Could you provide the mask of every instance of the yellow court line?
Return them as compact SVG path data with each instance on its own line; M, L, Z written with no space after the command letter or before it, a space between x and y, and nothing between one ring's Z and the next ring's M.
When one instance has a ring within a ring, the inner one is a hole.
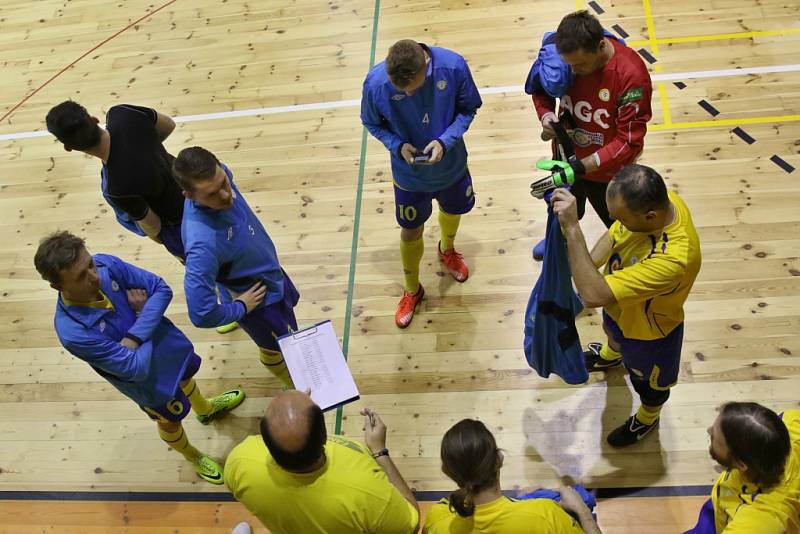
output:
M648 42L651 48L653 54L658 60L659 51L658 42L656 38L654 24L650 2L649 0L642 0L648 35ZM661 72L661 67L660 63L655 65L656 72Z
M709 41L720 40L726 40L748 38L760 36L770 36L800 33L800 28L786 28L788 29L742 32L714 34L655 39L657 44L664 44L685 43ZM650 44L649 40L626 41L629 46L642 46Z
M658 124L648 125L648 129L654 131L661 131L677 129L688 129L727 126L739 126L751 124L778 123L800 121L800 115L784 115L782 116L750 117L744 118L736 118L704 121L688 122L680 122L668 124Z
M648 40L653 55L658 59L659 53L658 43L656 37L650 2L650 0L643 0L643 5L647 28L648 36ZM664 124L668 126L672 124L669 102L665 86L663 82L659 82L657 86ZM660 73L663 69L660 63L656 63L654 69L656 73Z
M668 99L665 86L663 82L658 82L658 91L660 100L662 104L662 110L663 120L665 125L673 125L672 121Z

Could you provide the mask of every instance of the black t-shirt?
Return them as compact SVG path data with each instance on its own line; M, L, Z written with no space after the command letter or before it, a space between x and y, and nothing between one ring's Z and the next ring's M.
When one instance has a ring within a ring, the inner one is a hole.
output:
M181 189L172 177L171 168L174 157L166 151L155 128L157 113L153 109L130 105L119 105L111 107L106 115L107 130L111 136L109 157L105 166L107 174L107 191L110 201L137 221L143 219L151 208L165 225L179 225L182 219L184 199Z

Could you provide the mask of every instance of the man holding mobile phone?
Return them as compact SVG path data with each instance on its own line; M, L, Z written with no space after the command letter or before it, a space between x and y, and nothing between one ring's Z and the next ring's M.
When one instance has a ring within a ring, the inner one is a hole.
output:
M461 216L474 207L474 193L467 163L467 152L463 137L483 102L464 58L452 51L406 39L397 42L390 48L386 61L375 66L369 73L364 83L361 106L361 123L390 151L397 221L401 227L400 249L405 278L405 290L396 310L395 320L397 327L406 328L411 322L416 308L425 293L419 281L419 267L424 251L423 235L424 224L432 214L432 199L438 200L441 237L438 247L438 256L456 281L465 282L470 273L461 255L453 247Z

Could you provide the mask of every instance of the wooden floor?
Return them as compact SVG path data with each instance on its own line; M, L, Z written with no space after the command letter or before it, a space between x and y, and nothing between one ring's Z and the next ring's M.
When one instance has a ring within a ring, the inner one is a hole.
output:
M56 501L5 501L0 509L0 534L30 534L55 531L59 534L98 534L109 532L128 534L229 534L233 526L244 520L252 526L254 534L269 534L240 503L154 502L80 502ZM690 527L696 520L696 511L701 507L705 497L673 497L668 499L645 497L641 498L618 498L599 502L603 512L598 519L603 532L635 532L629 529L631 524L639 524L643 516L649 518L648 532L655 534L675 534L675 525ZM423 515L430 507L431 503L420 503Z
M530 259L531 246L544 234L545 206L527 195L536 160L549 152L539 135L529 98L519 90L489 91L467 138L477 198L475 210L463 219L457 242L473 273L463 286L442 274L433 251L439 236L433 217L427 231L422 277L428 295L409 330L397 330L392 320L402 288L388 156L377 140L363 137L357 106L374 39L377 62L396 39L410 37L464 54L481 89L522 85L538 46L538 38L577 6L572 0L426 0L377 3L373 0L145 1L0 1L0 50L4 75L0 97L0 136L41 130L49 107L71 97L100 116L114 103L139 103L176 116L333 102L328 109L294 108L287 112L182 122L166 143L172 153L195 143L212 150L227 164L276 243L283 264L303 294L297 312L301 324L330 318L340 334L363 398L342 410L342 432L361 435L360 407L374 407L389 425L388 445L407 480L419 491L447 491L453 485L439 470L438 448L443 431L463 417L477 417L489 424L506 454L503 487L567 480L603 488L708 485L715 479L705 431L724 400L756 400L778 410L797 406L800 383L800 184L770 157L800 167L800 4L783 0L716 0L699 4L685 0L602 0L602 23L623 28L631 45L655 56L654 113L642 162L657 168L688 203L700 232L705 262L687 306L682 372L656 435L625 451L608 449L603 437L637 406L622 373L592 378L587 386L567 387L559 379L541 380L527 366L521 350L523 312L540 267ZM198 382L206 394L242 385L249 399L230 417L209 427L187 421L188 436L199 447L222 459L243 436L257 432L257 420L279 385L263 371L250 340L240 331L224 336L189 325L182 289L182 267L159 247L120 228L99 193L98 161L65 151L50 137L0 138L0 295L0 491L79 491L214 492L159 440L151 421L86 366L62 351L51 326L55 294L37 275L31 259L40 236L59 228L84 235L92 252L110 252L164 276L177 294L167 315L189 334L204 359ZM8 501L0 504L0 532L103 532L129 525L129 532L223 532L246 514L237 504L217 503L88 504L86 516L57 512L76 504ZM630 518L663 505L640 498L602 501L598 511L607 532L641 532ZM701 498L673 498L663 509L664 533L690 527ZM578 321L583 343L601 338L597 313L589 312ZM592 241L603 227L592 213L582 222ZM757 73L726 76L722 70L764 68ZM757 142L749 145L731 131L738 126ZM697 104L703 99L720 112L714 117ZM137 524L133 510L148 510ZM75 65L34 91L78 58Z

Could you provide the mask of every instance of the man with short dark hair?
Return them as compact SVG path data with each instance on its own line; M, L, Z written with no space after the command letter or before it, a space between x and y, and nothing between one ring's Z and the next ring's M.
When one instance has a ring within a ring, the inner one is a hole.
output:
M405 281L405 290L396 310L395 321L398 327L405 328L411 323L416 308L425 293L419 281L419 267L424 251L423 235L424 224L431 215L433 198L439 203L439 221L441 236L437 251L439 258L456 281L465 282L469 275L469 270L462 257L453 247L461 216L474 207L474 192L467 164L467 152L463 137L482 102L467 65L463 57L447 49L429 46L407 39L396 42L390 49L386 61L377 65L369 72L364 83L361 106L361 123L389 150L394 186L396 220L401 227L400 249Z
M614 354L586 352L586 364L589 371L601 371L624 364L642 404L636 413L606 437L610 445L620 447L636 443L657 425L661 408L669 397L671 388L678 380L683 331L683 305L699 272L701 263L700 243L688 208L680 197L667 189L661 176L652 168L634 164L624 167L611 182L605 195L610 214L615 221L607 233L600 238L590 253L578 222L577 200L567 189L559 188L552 193L552 204L567 242L568 256L574 282L586 307L603 307L603 326ZM596 269L605 264L604 275Z
M47 129L63 144L65 151L76 150L102 160L101 192L114 211L117 221L128 230L139 235L146 235L164 247L183 263L185 256L181 234L184 200L181 190L172 177L171 167L174 157L166 151L163 143L175 128L174 120L150 108L125 104L112 106L106 114L106 130L100 127L98 118L91 116L85 108L76 102L68 100L52 108L46 116ZM219 326L218 331L223 334L237 327L235 323ZM223 302L230 302L230 298L223 290L218 295Z
M566 167L565 172L578 179L572 190L577 202L579 219L583 217L587 198L606 227L610 227L613 221L609 215L604 194L610 180L622 167L636 161L643 149L646 124L651 118L652 83L646 66L636 52L618 40L605 33L598 19L586 11L579 11L563 17L556 32L555 43L562 60L570 66L575 79L560 101L558 114L556 110L556 100L541 89L533 92L532 99L543 129L542 136L544 140L555 139L555 133L551 125L568 112L575 123L571 134L577 159ZM534 255L538 260L544 256L543 242L537 245Z
M170 170L173 157L165 149L162 142L174 131L175 123L171 118L148 108L124 104L111 107L106 116L106 129L99 127L99 119L90 115L84 107L73 101L65 101L49 110L46 118L47 128L64 146L67 151L77 150L100 159L103 163L102 174L103 194L114 209L120 223L136 233L144 233L157 242L163 244L172 255L183 258L183 250L180 234L183 200L180 189L172 179Z
M419 520L418 505L411 491L396 468L386 448L386 428L379 416L367 408L361 412L365 417L365 444L343 436L327 436L323 412L306 393L292 390L280 393L270 403L260 424L261 436L250 436L232 450L225 464L225 483L236 498L274 534L292 534L318 532L339 533L410 534L417 532Z
M259 347L261 363L288 387L293 387L276 338L298 329L293 309L299 298L299 294L288 275L282 270L272 240L235 185L232 172L210 152L200 147L191 147L181 151L173 164L175 179L183 188L186 199L183 215L182 238L186 253L184 287L190 319L194 325L203 328L212 328L236 321ZM215 288L217 282L236 298L233 302L221 304L216 301Z
M222 469L213 459L199 451L189 443L181 423L191 408L196 412L200 421L206 424L219 415L238 406L244 399L244 392L237 389L207 400L202 396L193 377L198 370L201 362L190 341L163 315L172 298L172 291L160 277L129 264L113 256L102 254L91 255L85 248L84 240L67 232L57 232L43 238L33 259L37 272L59 292L55 316L55 328L61 344L73 355L90 364L93 369L119 391L138 404L157 424L160 437L171 447L186 458L200 477L214 484L222 484Z
M779 415L765 407L753 402L730 402L722 406L716 419L708 429L710 440L709 454L724 470L712 488L711 496L701 510L697 525L685 534L781 534L787 532L800 532L800 410L789 410Z

